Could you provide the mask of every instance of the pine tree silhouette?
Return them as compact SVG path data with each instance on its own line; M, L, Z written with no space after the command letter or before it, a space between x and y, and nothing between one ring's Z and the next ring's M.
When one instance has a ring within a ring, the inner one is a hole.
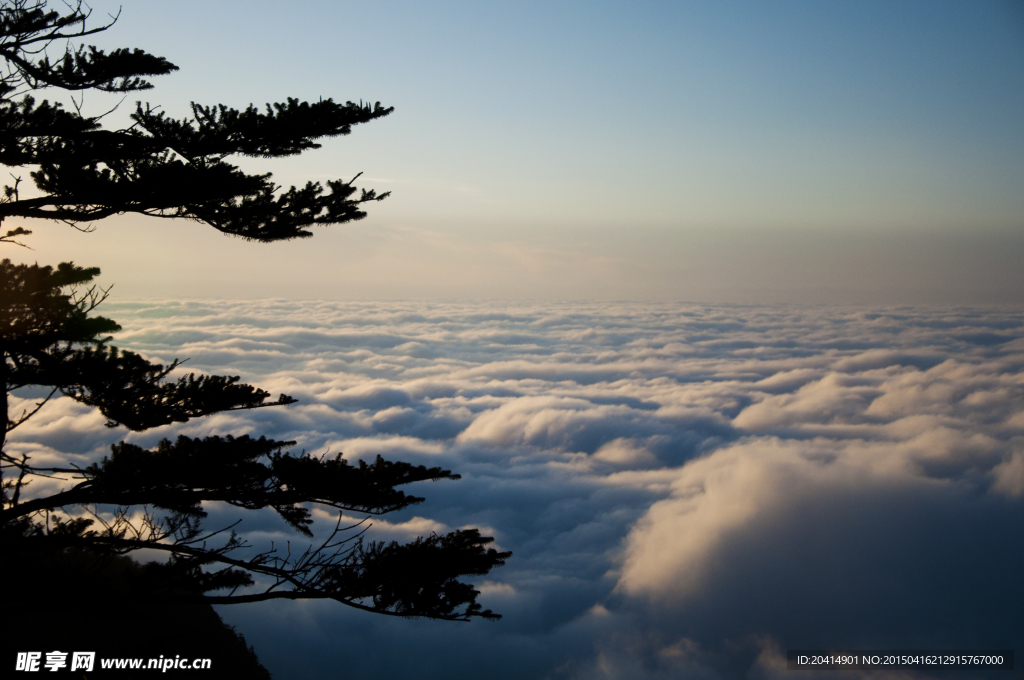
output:
M151 450L120 441L103 460L86 467L42 465L8 451L5 438L53 398L62 395L99 410L109 425L138 431L222 412L288 405L296 400L283 394L275 397L232 376L181 375L178 361L163 366L109 344L118 324L93 312L107 294L93 282L100 271L64 263L56 267L22 265L0 262L0 371L4 403L0 410L3 483L0 534L4 585L33 582L61 564L88 565L100 583L111 570L131 575L132 587L108 588L126 601L136 603L240 603L282 599L330 599L373 613L454 620L499 617L475 602L479 591L459 578L485 574L511 556L490 546L493 540L472 529L420 538L408 544L364 542L358 520L347 523L342 514L374 515L397 511L423 500L397 488L416 481L458 479L451 471L377 459L371 464L290 452L295 443L247 436L166 439ZM118 17L90 28L90 11L80 2L55 11L43 0L4 0L0 5L0 165L28 169L37 191L22 197L20 177L4 189L0 218L46 218L88 230L92 221L123 213L198 220L230 235L265 242L308 237L312 226L338 224L363 218L363 204L387 197L340 180L281 190L268 174L248 175L228 161L233 156L283 157L319 147L317 140L349 134L352 126L386 116L393 110L376 104L287 101L260 109L193 105L191 118L176 121L147 104L137 104L128 129L103 129L98 118L35 97L41 90L132 92L151 88L147 78L175 71L174 64L138 49L100 50L73 44L74 40L109 29ZM253 555L231 526L206 527L202 502L221 501L244 511L272 509L297 533L312 541L311 507L332 508L339 516L334 530L299 553L269 549ZM21 414L8 414L8 394L25 386L49 392ZM166 554L166 560L140 565L125 558L142 549ZM18 225L0 233L0 241L13 244L32 232ZM61 480L60 491L35 493L32 485L47 476Z

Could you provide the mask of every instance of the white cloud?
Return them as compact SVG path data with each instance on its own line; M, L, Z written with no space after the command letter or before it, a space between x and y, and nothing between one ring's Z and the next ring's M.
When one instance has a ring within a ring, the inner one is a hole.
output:
M624 466L652 464L656 462L656 458L642 445L634 440L625 438L618 438L601 445L594 454L594 458L602 461Z
M902 644L889 619L935 644L953 644L958 634L989 644L999 627L1024 639L1008 612L1024 600L1010 574L1024 565L1024 550L1006 537L1020 530L1024 493L1024 315L1015 310L779 308L672 304L534 304L278 301L235 303L209 300L107 304L103 312L125 326L116 342L162 361L190 357L183 369L231 375L300 400L295 406L224 414L129 436L147 446L166 436L253 433L297 442L295 449L360 458L384 457L451 469L463 479L409 487L425 503L374 521L368 536L389 541L477 525L515 555L480 588L507 617L499 627L465 628L478 647L505 660L504 677L545 677L561 667L567 677L720 677L780 675L776 650L818 634L821 644L839 644L867 630L877 644ZM368 663L384 663L396 639L429 655L458 645L419 627L309 606L295 629L270 626L276 614L226 613L255 644L293 644L312 655L345 653L304 642L340 625L359 637ZM10 448L48 461L71 455L82 464L102 456L124 432L104 428L102 416L60 398L12 435ZM247 517L240 529L251 542L279 536L288 529L270 514ZM956 601L933 594L947 586L968 594ZM227 518L233 509L217 508L210 520ZM317 528L335 520L317 515Z

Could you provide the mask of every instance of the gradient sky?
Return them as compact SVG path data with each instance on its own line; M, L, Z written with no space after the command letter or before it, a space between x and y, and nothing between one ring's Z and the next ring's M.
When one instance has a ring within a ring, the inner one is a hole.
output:
M179 116L191 101L242 106L294 97L369 100L395 106L395 113L300 157L268 163L244 160L242 167L273 171L282 185L363 174L362 185L394 192L361 223L332 228L303 243L252 245L199 226L127 217L108 221L89 236L42 224L22 259L100 265L120 296L566 298L733 301L983 303L1024 301L1024 5L1018 2L698 3L518 3L306 2L287 9L264 2L190 2L126 2L117 26L96 38L100 46L140 46L181 66L144 97ZM109 101L91 94L85 105L101 112ZM95 2L95 17L116 9L115 3Z

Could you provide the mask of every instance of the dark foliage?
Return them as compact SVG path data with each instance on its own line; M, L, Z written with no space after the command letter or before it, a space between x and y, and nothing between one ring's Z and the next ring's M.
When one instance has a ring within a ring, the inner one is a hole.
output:
M4 586L38 582L41 573L62 592L81 573L95 579L89 597L105 592L113 598L108 614L115 616L141 606L187 606L200 613L211 603L324 598L376 613L445 619L498 618L475 602L479 592L459 578L485 574L509 558L474 529L424 537L408 544L363 542L361 529L366 516L396 511L424 500L397 488L413 482L459 478L447 470L378 459L370 464L288 451L294 443L247 436L166 439L150 450L124 441L113 445L110 455L94 465L43 466L7 450L7 436L60 394L99 410L110 426L139 431L221 412L287 405L295 400L240 383L238 377L184 374L176 360L165 367L109 344L119 325L93 313L108 293L92 284L99 270L63 263L55 268L4 262L0 262L0 380L3 384L0 531ZM361 204L384 198L340 180L280 191L268 175L247 175L225 160L234 155L278 157L316 148L320 139L349 134L351 126L385 116L392 110L376 104L289 101L245 110L193 104L190 118L177 121L148 105L137 104L129 129L106 130L97 119L32 96L45 88L129 92L151 88L146 78L175 71L175 65L137 49L102 50L72 45L70 40L108 29L114 20L89 29L89 11L80 4L52 11L44 0L0 0L0 161L9 168L27 167L40 196L22 198L17 179L0 200L0 217L46 218L78 225L123 212L196 219L227 233L263 242L309 236L308 228L363 218ZM258 553L228 527L207 528L203 503L221 502L245 511L272 511L307 541L313 538L312 508L337 511L335 530L300 552L270 547ZM24 387L45 395L20 414L8 414L8 394ZM167 557L141 566L128 558L142 549ZM31 233L19 226L0 236L0 242L12 242ZM61 490L35 492L42 478L56 479ZM46 50L64 44L62 57L51 59ZM79 602L67 616L85 616Z
M55 219L78 225L125 212L200 220L228 234L265 242L312 236L308 227L343 223L365 217L361 205L388 196L353 186L353 179L311 183L281 192L268 174L248 175L226 160L232 156L281 157L320 147L317 140L349 134L352 126L389 115L393 108L354 102L341 104L329 99L311 103L294 100L267 105L263 111L252 105L243 110L192 103L192 116L179 121L148 105L137 104L130 127L118 130L103 129L97 118L66 110L61 104L35 100L29 93L50 87L74 92L91 89L127 93L151 88L146 78L177 70L172 63L138 49L119 49L106 53L93 47L74 47L67 41L62 57L51 62L46 47L107 29L113 22L90 29L85 26L90 13L80 4L63 13L48 8L44 0L6 0L0 8L0 53L7 69L0 74L0 163L11 168L33 166L30 176L43 195L22 198L18 180L5 187L0 216Z

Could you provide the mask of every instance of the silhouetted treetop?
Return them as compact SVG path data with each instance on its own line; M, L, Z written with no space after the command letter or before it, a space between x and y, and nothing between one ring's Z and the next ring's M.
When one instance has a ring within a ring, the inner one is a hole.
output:
M344 223L365 217L362 205L388 196L353 186L355 179L312 182L282 191L269 174L248 174L226 160L232 156L281 157L320 147L318 140L350 134L352 126L386 116L393 110L378 103L336 103L330 98L311 103L294 99L240 110L221 105L206 106L192 103L190 117L176 120L152 105L138 103L127 129L103 129L99 119L48 101L38 101L28 93L48 87L76 92L90 89L125 92L151 88L145 77L166 74L178 67L138 49L117 49L108 54L93 47L73 47L70 41L107 29L112 22L89 30L85 25L90 13L77 3L66 14L47 9L44 1L10 0L1 8L0 51L7 69L0 78L0 163L12 168L27 167L40 196L22 196L19 178L5 187L0 216L59 220L76 225L123 213L198 220L228 234L262 242L310 237L309 227ZM51 63L45 49L56 41L65 43L63 56Z
M118 48L109 54L92 46L73 47L69 40L101 32L112 26L118 17L112 17L108 23L90 28L85 27L92 11L81 2L68 6L65 14L47 8L46 0L9 0L0 10L0 54L6 62L6 71L0 78L0 97L25 87L36 89L55 87L73 91L91 89L113 92L125 92L150 89L153 85L141 77L169 74L179 68L162 57L157 57L138 49ZM66 41L63 55L51 62L45 48L55 41Z

